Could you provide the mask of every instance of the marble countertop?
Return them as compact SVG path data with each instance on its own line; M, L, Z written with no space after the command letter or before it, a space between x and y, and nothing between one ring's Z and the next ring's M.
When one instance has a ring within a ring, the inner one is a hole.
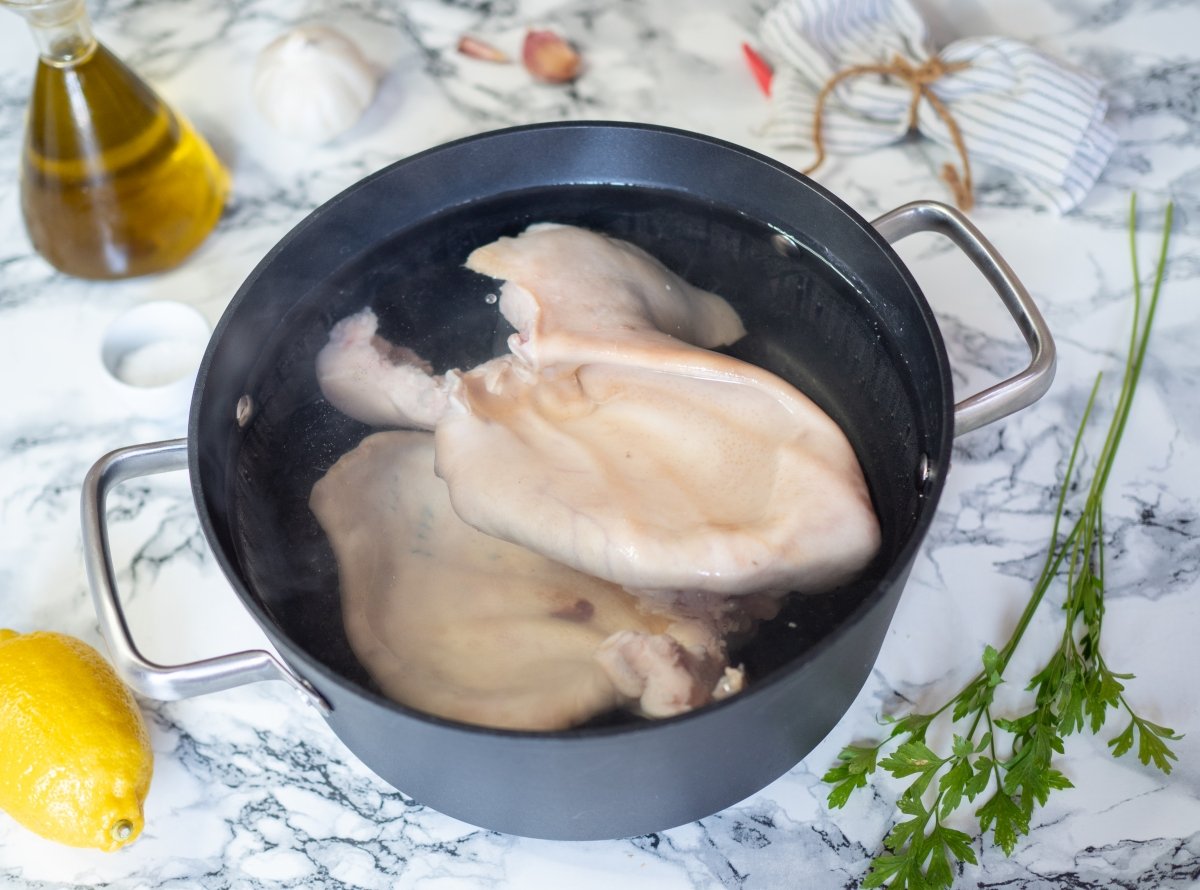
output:
M699 822L641 838L583 843L528 840L480 830L423 807L370 774L309 707L281 684L264 684L172 703L144 701L157 762L141 840L114 855L63 848L37 838L0 814L0 885L7 887L500 887L857 887L889 826L900 786L884 777L840 811L828 810L821 777L843 744L878 735L877 714L943 700L973 673L985 643L1003 643L1026 600L1049 534L1055 488L1093 377L1106 372L1105 414L1111 407L1131 313L1126 211L1131 190L1140 196L1144 274L1151 268L1165 202L1176 203L1176 222L1164 295L1140 391L1106 498L1109 607L1104 645L1110 665L1137 675L1127 693L1145 715L1185 733L1170 777L1109 753L1106 743L1121 727L1069 737L1061 766L1076 788L1054 795L1010 858L988 844L956 880L961 887L1185 888L1200 885L1200 526L1200 306L1194 290L1200 271L1200 6L1179 0L1108 4L1038 0L920 2L939 41L977 33L1017 36L1104 79L1119 145L1093 192L1070 216L1035 209L1018 182L1002 170L981 169L975 220L1021 276L1057 336L1060 368L1051 392L1032 408L956 440L947 488L867 687L827 739L792 771L753 797ZM123 310L156 298L190 302L214 324L244 277L275 242L319 203L387 163L453 138L511 124L569 117L649 121L706 132L803 166L806 156L762 141L767 106L745 67L739 43L754 39L764 0L732 0L681 7L626 0L346 0L334 9L295 0L182 0L169 4L99 0L91 6L98 36L193 120L233 171L233 198L215 233L191 259L171 273L118 283L89 283L60 276L32 251L20 220L17 159L36 52L22 23L5 13L0 38L0 627L61 630L101 644L83 569L78 513L81 482L91 462L114 447L184 435L186 404L157 416L112 383L99 361L101 333ZM135 635L150 658L168 663L268 644L225 582L199 529L183 473L128 485L113 501L112 549ZM268 129L253 109L248 85L256 51L290 25L312 21L334 23L356 40L383 75L378 98L355 129L319 149L292 145ZM937 242L911 238L899 248L941 318L959 393L976 391L1021 362L1021 339L968 265ZM869 218L914 198L947 199L933 172L944 156L927 142L913 141L863 157L833 159L816 177ZM469 30L508 47L534 22L555 24L582 46L589 70L567 89L534 85L518 69L488 69L453 52L458 35ZM1029 635L1026 669L1045 656L1062 625L1048 600Z

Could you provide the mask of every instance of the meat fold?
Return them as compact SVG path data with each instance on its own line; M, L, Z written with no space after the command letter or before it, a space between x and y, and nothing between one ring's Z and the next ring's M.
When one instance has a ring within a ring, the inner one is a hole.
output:
M446 480L456 513L481 531L519 544L583 571L640 592L697 591L726 594L825 589L849 579L873 555L877 538L866 490L855 486L857 466L834 425L821 415L793 411L772 392L741 381L695 377L658 369L594 363L577 366L556 365L534 373L514 358L490 363L485 374L464 374L452 398L452 408L436 427L438 473Z
M590 577L512 544L481 533L462 521L451 507L444 482L434 474L434 437L426 432L400 431L373 434L340 459L314 487L309 504L329 539L338 564L344 624L353 651L384 692L396 701L441 717L507 729L554 731L617 708L652 717L672 716L737 691L744 680L740 671L727 663L726 638L749 631L755 618L739 604L715 598L701 603L641 602L614 584Z
M746 334L738 314L722 297L691 285L637 246L587 229L550 223L532 224L516 238L503 237L472 252L465 263L469 269L505 282L500 291L499 309L517 331L507 341L511 352L533 368L600 360L634 365L662 360L657 354L668 344L679 343L708 349L729 345Z
M659 351L672 342L710 347L729 345L746 333L736 312L721 297L691 286L636 246L580 228L553 224L535 224L518 239L504 238L473 251L466 264L474 270L497 278L540 276L546 282L536 296L512 279L500 289L499 312L517 331L507 340L512 353L533 369L564 359L569 365L597 356L635 364L646 346ZM433 429L446 411L456 378L434 375L428 363L410 349L389 342L377 333L378 319L370 307L338 321L317 358L317 376L323 394L338 409L359 421L381 427ZM564 253L579 263L561 268ZM475 369L486 376L490 362ZM540 250L524 250L532 240Z
M410 349L392 344L377 334L378 318L369 308L342 319L332 328L328 342L318 353L316 364L317 379L323 395L333 405L347 415L371 426L432 429L448 407L448 390L445 378L433 375L431 366Z

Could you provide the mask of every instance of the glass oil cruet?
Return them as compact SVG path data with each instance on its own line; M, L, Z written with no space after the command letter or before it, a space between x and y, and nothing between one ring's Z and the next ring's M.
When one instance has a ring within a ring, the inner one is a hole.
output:
M34 248L61 272L86 279L117 279L161 271L177 265L204 240L221 215L229 185L228 175L209 146L186 121L163 102L150 87L94 38L84 0L0 0L0 4L22 15L34 33L40 53L28 115L21 167L20 194L25 223Z

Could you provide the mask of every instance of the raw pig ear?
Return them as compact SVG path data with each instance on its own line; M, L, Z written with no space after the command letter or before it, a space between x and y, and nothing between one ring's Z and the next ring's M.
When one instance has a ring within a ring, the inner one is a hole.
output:
M341 320L331 329L329 341L318 353L316 364L317 379L322 393L331 404L350 417L376 427L432 429L447 409L447 383L444 378L433 375L431 366L413 351L387 342L377 335L378 322L375 313L368 308Z
M669 716L708 702L727 665L723 636L738 626L722 608L696 616L664 602L654 611L641 608L632 596L616 586L581 574L516 546L482 534L460 520L451 508L444 483L435 476L433 435L404 431L374 434L339 460L315 486L309 503L331 543L338 564L345 628L354 652L385 694L402 703L450 719L511 729L552 730L574 725L619 707L654 716Z
M415 356L379 340L370 311L339 322L317 360L321 388L333 404L368 424L436 428L437 465L458 515L477 528L600 578L640 591L700 591L725 595L822 590L845 582L864 568L879 547L879 529L858 460L841 429L801 392L763 369L702 347L731 343L745 332L738 315L720 296L692 287L634 245L575 227L541 225L474 250L466 264L475 271L505 279L503 307L519 330L510 343L514 351L467 371L434 378Z
M465 264L472 270L507 282L501 292L501 311L520 334L520 358L538 367L561 361L578 361L580 338L590 338L591 343L635 343L642 334L664 332L688 344L708 348L729 345L746 334L737 312L721 297L690 285L636 245L573 226L535 223L516 238L504 238L474 250Z
M617 706L655 717L678 713L740 688L742 677L728 668L725 639L771 614L763 599L836 586L861 570L879 548L879 529L855 454L838 426L793 386L761 369L703 347L728 343L745 333L737 314L721 297L691 287L635 246L571 226L538 226L474 251L469 267L505 279L501 308L517 328L512 353L439 378L413 353L381 340L369 309L337 324L318 359L319 384L331 402L367 423L431 427L436 432L376 434L341 459L315 487L310 501L338 560L347 635L357 655L384 691L401 702L450 718L508 728L549 729L568 727Z
M472 252L468 267L504 280L520 324L513 355L495 359L455 380L449 411L437 427L438 468L458 514L478 529L639 592L700 591L725 595L823 590L848 580L864 568L879 547L879 528L856 456L841 429L802 393L772 373L703 347L728 343L745 332L736 313L721 297L692 287L633 245L573 226L535 227Z

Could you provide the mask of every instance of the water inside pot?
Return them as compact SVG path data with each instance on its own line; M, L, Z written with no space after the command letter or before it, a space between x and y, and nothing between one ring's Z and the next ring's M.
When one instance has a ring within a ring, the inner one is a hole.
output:
M342 626L336 568L330 548L306 503L313 484L333 463L372 430L334 410L322 397L315 380L314 360L335 321L368 305L379 315L381 334L429 359L439 373L453 367L468 368L505 351L509 328L492 298L499 283L462 268L471 249L540 221L564 222L596 229L636 243L694 285L722 295L739 311L749 334L726 351L770 370L798 386L843 426L862 463L883 528L882 551L868 570L849 587L817 595L791 595L783 611L733 657L745 664L751 685L786 667L841 623L879 582L911 535L922 501L913 473L922 455L934 447L940 395L923 389L935 358L903 352L899 344L903 330L914 326L904 305L876 292L859 278L854 267L826 254L818 233L752 219L736 210L684 195L638 187L579 185L522 191L464 205L369 246L302 293L261 350L247 387L255 408L236 451L236 473L228 474L235 526L234 547L245 581L284 635L327 667L370 690L376 688L351 651Z

